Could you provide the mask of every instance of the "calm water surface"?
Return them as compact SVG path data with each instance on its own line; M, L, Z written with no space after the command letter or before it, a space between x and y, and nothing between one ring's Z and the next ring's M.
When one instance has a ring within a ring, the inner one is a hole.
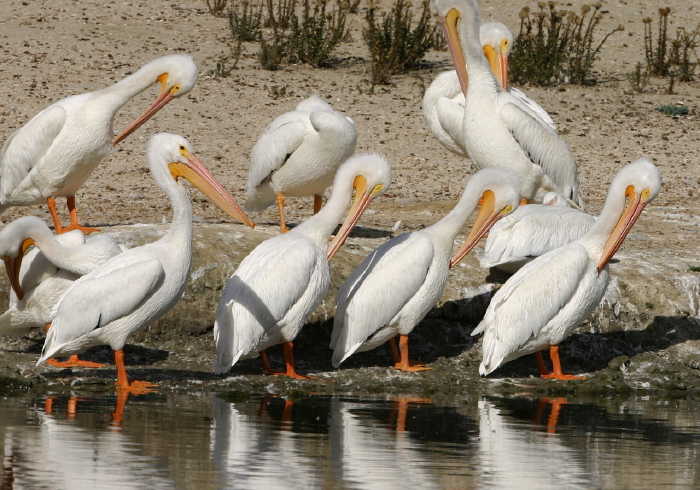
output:
M37 399L12 397L0 399L0 435L3 451L2 489L200 488L375 488L379 489L438 488L700 488L700 411L697 398L666 399L637 396L623 399L567 400L560 398L518 398L476 397L451 406L439 405L430 400L405 397L366 399L338 396L314 396L294 400L271 396L240 397L234 401L213 396L145 395L120 399L107 395L95 398L54 397Z

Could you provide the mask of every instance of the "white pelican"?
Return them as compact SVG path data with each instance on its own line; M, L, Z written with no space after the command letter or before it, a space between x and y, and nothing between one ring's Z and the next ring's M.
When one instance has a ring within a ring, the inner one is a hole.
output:
M537 258L516 272L494 295L482 321L471 335L484 332L483 349L483 360L480 366L480 374L487 375L504 363L529 353L536 353L542 377L561 379L577 379L562 373L557 346L579 325L583 322L601 301L609 280L608 262L620 246L644 207L658 195L662 184L657 168L647 160L642 158L624 167L612 181L604 207L599 217L583 237ZM553 370L550 374L545 368L540 350L550 348Z
M314 194L314 214L320 210L323 191L331 185L338 167L354 153L357 139L356 129L353 121L331 107L316 94L296 105L296 109L280 116L267 127L251 150L249 176L246 188L248 198L244 205L247 211L258 212L277 202L280 219L280 229L283 233L288 231L283 212L285 196L300 197Z
M543 204L528 204L520 206L517 210L495 224L490 231L484 247L484 254L480 261L480 267L485 268L495 267L513 273L534 258L579 238L588 230L595 220L595 217L569 206L564 196L556 192L550 192L543 198Z
M423 113L430 129L436 138L449 150L461 156L468 156L462 141L463 135L462 125L464 114L465 98L455 69L439 74L425 92L422 104ZM514 42L512 32L501 22L491 22L480 25L480 41L495 77L504 89L517 98L523 108L547 130L556 133L556 127L554 122L545 110L521 91L508 84L508 57Z
M459 202L449 214L433 225L422 230L403 234L388 241L373 251L348 278L339 289L336 296L337 306L330 348L334 350L332 362L336 368L353 353L370 350L391 339L396 364L394 368L404 371L417 371L427 369L424 364L411 363L408 356L408 336L441 297L448 278L449 269L461 260L497 220L518 207L520 187L517 177L510 172L494 169L484 169L475 174L468 182ZM472 229L464 244L450 260L454 240L466 221L477 206L480 199L483 201L480 212ZM399 334L400 354L396 350L393 338Z
M232 198L197 158L187 140L180 136L164 133L150 137L147 151L150 170L156 182L166 193L170 199L173 211L173 218L170 230L158 241L125 251L91 272L75 281L59 302L52 326L48 333L38 364L52 357L77 353L95 345L108 344L112 348L118 376L117 388L137 392L148 388L151 383L128 380L123 361L123 347L129 335L158 319L174 306L183 294L191 265L192 231L192 210L187 191L176 179L183 177L190 181L226 212L249 225L254 226Z
M190 56L176 53L150 61L135 73L115 84L101 90L63 98L38 114L8 138L0 152L0 213L12 206L41 204L47 202L54 221L55 230L59 233L65 230L79 229L90 232L96 229L79 226L75 205L75 194L103 158L110 152L111 148L142 125L171 100L189 93L196 83L198 69ZM112 142L112 125L116 112L132 98L155 83L161 83L160 94L150 107L126 130ZM64 229L59 220L55 206L55 197L66 197L72 225Z
M390 166L381 156L371 154L353 156L339 168L335 178L330 199L320 211L287 233L272 238L260 244L242 262L225 287L218 307L214 329L217 351L214 369L216 373L225 372L240 359L250 358L260 353L264 371L269 374L284 374L291 377L304 378L294 370L292 353L293 341L309 316L326 295L330 284L329 261L342 244L371 200L390 186ZM274 372L269 365L264 349L283 342L287 368L285 372ZM355 187L355 199L345 222L329 247L327 241L345 210L352 195Z
M32 216L26 216L13 221L0 231L0 256L4 261L12 289L8 310L0 316L0 334L20 335L32 328L47 328L51 323L55 307L64 293L77 278L93 270L124 250L110 235L99 234L86 237L79 229L55 236L42 219ZM52 365L60 367L100 367L100 364L80 360L77 355L73 355L67 362L49 361ZM36 247L25 255L25 251L32 245Z
M528 111L523 109L518 99L503 89L491 71L489 64L483 53L479 37L479 11L475 0L431 0L431 10L444 25L446 35L459 80L466 97L462 125L463 144L475 168L493 167L510 169L520 177L522 186L522 195L528 202L541 203L544 195L550 191L559 191L577 207L582 208L576 164L570 151L562 139L539 123ZM467 91L467 72L470 83Z

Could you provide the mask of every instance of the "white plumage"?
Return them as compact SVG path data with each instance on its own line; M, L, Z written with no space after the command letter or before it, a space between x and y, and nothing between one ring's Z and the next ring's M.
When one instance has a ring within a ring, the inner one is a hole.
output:
M461 156L468 157L463 142L463 125L465 98L455 69L439 74L425 92L422 103L423 114L432 133L447 149ZM507 75L508 57L513 45L513 35L505 25L499 22L490 22L480 25L480 40L494 75L504 89L514 96L524 110L528 113L547 130L556 133L555 123L544 109L521 91L509 85Z
M225 372L239 360L262 354L264 371L271 372L264 349L284 342L288 376L299 377L294 370L292 356L292 342L309 316L326 295L330 282L329 260L345 239L372 198L384 192L390 186L390 169L388 163L377 155L356 155L342 165L337 172L330 199L318 213L287 233L272 238L260 244L244 259L225 287L218 307L214 331L218 353L214 365L215 373ZM352 196L355 187L355 201L346 220L329 248L328 239L345 211Z
M386 242L371 253L340 287L336 296L337 307L330 347L334 350L332 362L336 368L353 353L370 350L395 337L400 336L401 353L394 367L406 371L422 370L424 365L413 365L408 358L407 337L441 297L450 269L474 246L496 220L519 206L519 181L513 173L496 169L484 169L475 174L468 182L459 203L449 214L433 225L422 230L403 234ZM466 220L477 206L481 198L483 202L480 213L465 243L451 261L453 242Z
M320 200L325 189L331 185L338 167L354 153L357 139L356 129L353 120L334 110L316 94L298 104L295 110L284 114L273 121L265 130L251 151L249 176L246 188L248 198L244 207L249 211L260 211L277 202L280 215L280 229L287 232L283 211L285 196L299 197L315 195L315 213L320 209Z
M539 203L548 191L558 191L578 207L582 208L576 164L570 151L562 139L535 119L530 111L524 109L518 99L503 89L491 71L489 64L483 53L479 37L479 10L474 0L431 0L431 10L444 24L449 45L462 89L466 96L462 124L462 142L473 165L479 169L488 167L507 168L520 177L523 197L530 202Z
M123 251L114 238L106 234L94 234L86 237L80 230L74 230L60 235L54 235L42 219L32 216L27 216L15 220L0 231L0 256L4 260L11 286L9 309L0 316L0 334L19 335L26 333L30 328L44 328L51 322L54 308L63 294L77 278L91 271ZM31 245L36 246L32 249L24 253Z
M612 181L604 207L599 217L583 237L541 256L524 266L505 283L494 296L482 321L472 334L484 333L483 348L483 360L480 366L480 374L487 375L504 363L529 353L537 353L542 376L563 379L573 378L562 373L558 353L558 344L589 316L603 297L609 280L608 262L617 250L645 206L658 195L661 185L659 173L655 166L646 159L640 159L623 168ZM553 364L553 373L546 373L540 351L549 347Z
M495 224L490 231L484 247L484 254L480 261L481 268L495 267L513 273L532 259L581 237L595 221L595 217L568 206L567 200L559 193L553 192L545 195L543 204L529 204L520 206L517 210Z
M200 162L184 137L160 132L150 138L147 151L150 170L157 184L166 192L172 204L173 218L170 230L159 240L124 252L76 281L69 289L58 304L52 327L49 331L39 363L51 357L76 353L98 344L108 344L114 352L118 373L118 388L136 391L148 387L151 383L129 382L123 363L123 346L130 335L161 317L178 302L184 291L191 264L192 232L192 210L186 189L177 181L179 176L189 180L225 211L237 219L253 226L232 198Z
M71 213L71 229L94 230L78 226L74 202L74 195L113 146L139 127L172 99L189 93L196 83L198 70L192 58L186 55L177 54L162 57L148 63L135 73L115 84L101 90L63 98L40 113L9 137L0 151L0 213L12 206L42 204L48 201L56 230L59 234L63 229L56 215L54 197L65 197L69 199L68 206ZM125 131L113 142L112 124L117 111L132 98L155 83L162 83L161 92L151 106Z

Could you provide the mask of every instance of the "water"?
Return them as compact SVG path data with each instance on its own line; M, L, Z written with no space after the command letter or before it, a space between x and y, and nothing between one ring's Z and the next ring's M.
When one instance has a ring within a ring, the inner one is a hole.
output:
M150 394L118 399L116 395L88 398L61 396L39 399L15 397L0 399L0 437L3 449L2 489L211 488L376 488L380 489L481 488L700 488L700 418L697 398L655 398L635 396L623 399L569 400L561 398L481 397L449 404L408 397L366 399L338 396L312 396L293 400L274 396L231 397Z

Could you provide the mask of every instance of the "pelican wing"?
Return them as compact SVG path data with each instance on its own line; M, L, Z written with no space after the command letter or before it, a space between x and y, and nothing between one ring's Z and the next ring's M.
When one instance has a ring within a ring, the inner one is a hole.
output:
M526 111L514 103L509 102L502 105L499 112L500 116L507 125L515 139L534 164L540 166L545 173L564 196L580 206L579 187L576 165L573 156L564 142L558 135L548 130Z
M489 233L484 250L484 256L481 261L481 267L485 268L529 257L537 257L557 248L580 238L590 227L595 220L593 216L571 208L559 206L542 206L527 215L514 217L510 215L498 221L493 227Z
M66 119L66 110L59 105L52 105L38 114L25 125L10 136L0 151L0 203L3 203L29 174L33 167L41 160L65 125Z
M315 269L316 255L308 241L289 235L283 235L262 243L244 260L226 285L218 308L215 335L217 342L217 358L225 359L236 359L253 348L266 333L275 327L278 323L303 295L310 283ZM297 245L289 240L299 241ZM229 360L224 365L231 365Z
M148 299L164 280L165 272L160 261L156 259L146 259L135 262L116 261L115 266L101 268L77 280L66 293L58 304L55 317L46 339L42 360L52 356L52 350L58 349L63 344L79 337L131 313Z
M282 166L290 156L303 142L307 129L310 125L308 113L303 111L293 111L282 115L273 121L266 129L256 143L251 151L249 176L246 188L248 195L252 195L257 187L274 172Z
M520 90L514 87L509 87L508 92L522 102L524 109L530 111L531 115L542 120L542 122L554 132L556 132L556 125L546 110L541 107L537 102L530 98Z
M336 366L351 354L371 336L391 321L419 291L423 285L434 257L433 243L421 233L406 233L385 243L369 255L341 286L336 294L337 308L330 347L336 350L332 359Z
M588 254L583 246L574 242L539 257L526 265L510 278L494 296L482 321L472 333L474 335L486 331L486 336L491 336L494 342L501 344L506 352L513 352L523 345L554 318L573 296L587 268ZM487 357L485 340L484 360Z

